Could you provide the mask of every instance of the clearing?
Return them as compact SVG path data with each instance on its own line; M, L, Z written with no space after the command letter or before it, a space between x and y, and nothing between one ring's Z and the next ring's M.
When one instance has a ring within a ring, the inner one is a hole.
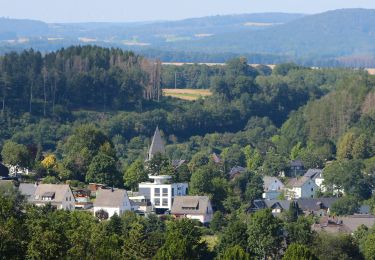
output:
M208 89L163 89L163 95L190 101L197 100L197 99L206 97L212 95L211 91Z

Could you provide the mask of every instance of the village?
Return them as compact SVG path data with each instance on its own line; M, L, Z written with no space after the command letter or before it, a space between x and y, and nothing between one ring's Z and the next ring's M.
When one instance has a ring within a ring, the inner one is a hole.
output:
M129 210L141 216L146 216L150 214L156 214L160 216L169 215L176 219L185 218L196 220L203 224L208 226L212 220L214 213L209 196L203 194L193 196L189 196L189 183L174 183L171 176L165 175L149 175L149 181L139 183L137 191L126 190L100 183L91 183L84 189L73 188L66 184L58 184L28 183L22 182L22 176L33 174L28 169L8 164L9 171L6 166L2 165L0 170L8 171L10 175L0 178L0 185L14 185L22 195L26 198L28 203L38 206L44 206L49 205L56 209L72 211L76 210L89 212L102 221L108 220L116 214L120 216ZM331 212L331 207L346 191L334 188L336 197L324 197L318 196L328 189L324 184L324 169L305 169L302 161L298 159L290 162L290 168L291 176L286 176L284 172L280 172L279 177L263 176L263 192L262 197L249 202L247 212L252 213L264 209L270 209L276 217L289 210L292 204L298 205L304 215L314 217L315 221L312 225L312 230L334 233L346 233L351 234L363 225L369 228L375 224L375 217L371 212L370 206L362 204L354 215L337 216ZM151 159L157 154L165 154L165 147L159 129L155 129L145 162ZM247 170L240 166L234 166L226 175L231 182ZM211 158L213 163L218 164L223 163L218 155L212 153ZM172 165L177 168L188 162L184 160L173 160Z

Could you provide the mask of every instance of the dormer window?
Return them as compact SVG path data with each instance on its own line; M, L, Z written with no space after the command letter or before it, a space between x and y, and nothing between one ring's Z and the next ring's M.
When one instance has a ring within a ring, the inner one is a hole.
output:
M42 200L49 201L54 200L55 196L55 192L45 192L41 197Z

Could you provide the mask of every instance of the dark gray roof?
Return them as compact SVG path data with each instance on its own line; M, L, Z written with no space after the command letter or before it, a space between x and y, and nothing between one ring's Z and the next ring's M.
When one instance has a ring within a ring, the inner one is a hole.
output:
M304 177L307 177L314 180L316 178L320 177L323 171L322 169L308 169L306 173L305 172Z
M246 171L246 168L240 166L236 166L232 168L229 173L229 178L233 178L237 173L241 173Z
M332 204L339 198L299 198L301 199L295 200L298 204L299 208L304 211L315 211L323 207L324 208L331 208ZM267 200L263 199L261 200L254 200L250 208L254 210L268 208L274 209L276 208L280 208L284 210L289 210L290 204L294 200Z
M154 134L150 148L148 154L148 159L152 159L153 156L157 153L165 153L165 149L164 144L162 140L160 132L158 128L159 127L157 127Z
M304 165L302 160L298 159L294 160L293 159L290 163L290 166L293 167L303 167Z
M98 189L96 197L96 199L94 202L94 207L118 207L124 204L124 200L128 200L128 196L126 190L122 189Z
M331 208L333 203L339 199L335 197L328 197L326 198L301 198L297 200L299 207L300 208L304 211L311 211L318 210L321 206L324 208Z
M266 207L272 209L279 208L283 210L289 210L290 204L293 201L287 200L265 200Z
M206 214L208 208L210 204L210 201L208 196L179 196L174 198L173 205L172 204L171 214Z

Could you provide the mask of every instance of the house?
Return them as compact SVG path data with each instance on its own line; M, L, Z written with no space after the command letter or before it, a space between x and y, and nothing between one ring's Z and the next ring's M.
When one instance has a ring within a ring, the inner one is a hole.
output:
M215 153L214 152L211 156L211 158L215 164L219 164L223 162L222 161L220 157Z
M326 190L323 184L324 179L323 176L323 170L321 169L310 169L303 175L307 177L308 177L314 181L319 188L320 190L324 192Z
M160 132L158 127L157 126L152 139L151 145L148 152L146 160L147 161L151 160L154 156L154 155L158 153L165 154L165 149L164 144L162 140Z
M332 205L338 198L316 198L318 199L310 198L299 198L301 199L294 200L305 215L312 215L320 217L326 216L330 216L330 209ZM290 206L291 200L268 200L264 199L262 200L254 200L248 210L248 212L255 212L255 211L267 208L271 209L273 214L276 216L284 211L288 211Z
M140 215L144 215L152 212L152 205L150 201L148 200L143 196L136 196L134 197L129 197L129 198L131 205L131 210L135 212Z
M96 216L99 211L106 212L107 216L106 218L111 218L115 214L120 215L127 211L131 211L131 204L128 197L126 190L122 189L102 188L97 191L97 195L93 205L94 207L93 211Z
M325 217L321 218L319 222L312 225L312 230L319 232L322 231L330 233L343 233L352 234L362 225L367 226L365 227L372 228L375 224L375 215L351 215L344 217Z
M34 197L31 201L34 204L38 206L43 206L49 204L58 209L69 210L75 210L75 200L72 192L69 185L63 184L38 184L35 190Z
M34 199L36 188L37 190L38 184L36 183L21 183L19 187L19 192L26 198L29 203L32 203Z
M232 168L229 173L229 179L233 179L237 177L242 173L246 171L246 168L240 166L236 166Z
M318 190L319 190L319 186L316 183L314 178L318 175L316 174L318 173L308 170L304 176L290 179L288 183L285 188L286 196L290 199L309 198L313 198Z
M321 217L324 216L329 216L330 214L330 210L334 202L335 202L339 199L335 197L329 197L325 198L324 197L320 198L301 198L297 200L298 205L301 210L307 215L312 215Z
M276 199L278 198L283 191L284 189L284 184L276 177L268 176L264 176L263 179L263 187L264 193L262 194L262 198L271 200Z
M24 167L22 167L18 165L5 165L8 167L9 171L9 176L18 177L22 175L29 175L34 173L30 171L30 170Z
M78 209L87 209L92 208L93 204L90 199L91 191L89 190L80 189L78 190L74 190L73 193L76 202L75 204L75 208Z
M145 197L145 199L151 202L151 204L157 213L161 213L172 208L172 203L175 198L179 196L185 196L188 192L188 183L171 183L171 176L166 175L158 176L151 176L150 174L149 178L154 182L145 182L139 183L139 190L138 194Z
M171 214L176 218L183 218L196 219L200 221L201 223L205 224L211 222L213 216L213 212L212 208L211 203L208 196L182 196L174 198L173 205L171 210Z
M105 185L103 184L93 183L89 183L88 188L89 192L90 190L90 195L96 197L97 191L102 188L105 188Z
M291 176L296 177L302 175L303 175L304 171L304 165L302 160L298 159L290 161L290 170L289 172Z

